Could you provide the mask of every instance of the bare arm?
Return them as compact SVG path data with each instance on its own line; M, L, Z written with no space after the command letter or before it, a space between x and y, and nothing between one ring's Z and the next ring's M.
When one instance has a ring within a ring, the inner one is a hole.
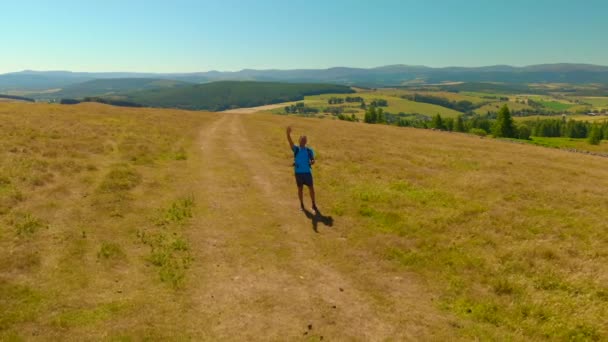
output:
M292 130L292 129L289 125L286 130L287 134L287 138L289 143L290 149L290 150L294 150L293 149L294 144L292 139L290 135Z

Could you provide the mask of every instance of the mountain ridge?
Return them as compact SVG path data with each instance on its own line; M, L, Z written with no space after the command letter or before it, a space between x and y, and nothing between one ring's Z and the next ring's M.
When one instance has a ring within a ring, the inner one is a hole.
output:
M438 68L416 65L395 64L369 68L362 68L341 66L322 69L244 69L237 71L219 71L215 70L202 72L180 73L111 72L98 72L46 71L26 70L4 74L0 74L0 91L20 89L27 90L39 90L59 88L96 79L129 78L153 78L195 83L203 83L226 80L288 82L295 83L328 83L357 86L380 87L406 85L410 82L437 83L446 82L490 82L513 83L595 83L608 84L608 66L576 63L555 63L524 66L496 65L476 67L465 67L451 66Z

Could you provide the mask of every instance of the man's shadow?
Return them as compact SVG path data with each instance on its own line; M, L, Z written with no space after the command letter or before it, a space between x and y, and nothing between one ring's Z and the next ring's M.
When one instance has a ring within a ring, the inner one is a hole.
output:
M334 222L333 218L330 216L325 216L318 210L317 209L316 214L312 212L307 209L303 209L303 211L308 219L310 219L312 223L312 227L315 232L318 233L318 226L319 222L323 224L328 227L332 227Z

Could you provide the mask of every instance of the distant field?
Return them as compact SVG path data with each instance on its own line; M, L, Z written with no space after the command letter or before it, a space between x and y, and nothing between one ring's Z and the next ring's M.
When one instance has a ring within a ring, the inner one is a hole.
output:
M568 117L576 120L587 121L593 121L591 122L600 121L598 122L604 121L608 121L608 115L599 115L595 116L583 115L573 115Z
M588 116L590 115L576 115L570 114L566 116L566 120L572 119L575 120L584 121L597 122L608 121L608 115ZM556 115L537 115L521 117L514 117L514 120L519 121L535 120L540 119L540 120L547 119L562 119L563 116L560 114Z
M368 103L377 98L389 100L389 107L383 109L388 112L396 115L400 112L409 113L417 113L429 116L439 114L445 117L454 117L461 114L455 110L437 105L411 101L401 98L405 96L411 96L417 93L442 98L453 102L468 101L481 106L472 111L477 114L483 115L489 112L497 112L502 106L506 105L513 111L527 111L532 112L536 110L559 113L563 112L572 114L593 110L589 106L575 103L576 98L566 98L560 95L546 95L514 93L496 93L473 91L451 92L436 90L432 91L426 90L414 90L391 88L372 90L359 90L357 96L363 97ZM364 111L358 108L358 103L347 103L336 105L328 105L327 100L332 97L341 97L337 94L327 94L320 96L310 96L305 99L305 105L318 109L322 112L327 107L343 107L347 115L354 112L359 118L363 117ZM605 98L594 98L594 106L605 104ZM541 106L536 108L524 102L528 99L535 101ZM282 109L277 109L272 112L281 113Z
M385 93L388 95L399 97L403 95L408 95L419 94L430 95L445 98L451 101L469 101L475 104L480 103L487 101L491 101L478 96L472 96L465 93L457 93L441 91L419 91L397 90L379 90L378 93Z
M492 112L496 113L502 106L507 105L511 111L518 110L529 109L533 108L528 105L520 103L509 101L499 101L497 102L493 102L489 104L480 107L474 110L475 113L483 115L488 112Z
M608 141L604 140L598 145L592 145L588 143L587 139L579 139L560 137L531 137L531 141L523 141L531 144L548 147L557 148L570 149L574 149L582 151L599 152L608 154ZM519 140L520 142L523 140Z
M573 107L574 105L562 102L554 101L538 101L546 108L556 111L566 111Z
M594 106L599 107L605 108L608 107L608 97L580 97L576 99L578 99L586 103L588 103Z
M384 99L388 101L388 107L382 107L384 111L394 114L402 113L416 113L431 116L438 114L444 117L455 117L461 114L461 113L451 109L431 104L416 102L393 96L386 95L384 92L365 92L347 96L360 96L365 99L368 106L374 99ZM341 106L356 112L359 117L363 117L364 110L360 109L360 103L346 103L338 105L329 105L328 100L332 97L339 97L343 98L348 95L338 94L327 94L316 96L307 96L303 102L308 106L320 109L322 114L323 108ZM283 110L279 109L274 112L280 112Z
M541 119L539 120L546 119L562 119L562 115L560 114L557 114L553 115L541 115L521 116L516 116L512 118L516 121L525 121L534 120ZM567 116L567 120L569 118L575 118L575 116Z

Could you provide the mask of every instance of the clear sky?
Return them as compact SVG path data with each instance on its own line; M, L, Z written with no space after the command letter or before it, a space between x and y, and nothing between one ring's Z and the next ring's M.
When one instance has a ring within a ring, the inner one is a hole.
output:
M145 0L64 0L46 1L2 1L0 8L0 29L2 40L0 51L0 73L27 69L42 70L174 72L218 70L239 70L245 68L323 68L337 66L370 67L393 64L440 66L524 65L561 62L590 63L608 65L608 0L291 0Z

